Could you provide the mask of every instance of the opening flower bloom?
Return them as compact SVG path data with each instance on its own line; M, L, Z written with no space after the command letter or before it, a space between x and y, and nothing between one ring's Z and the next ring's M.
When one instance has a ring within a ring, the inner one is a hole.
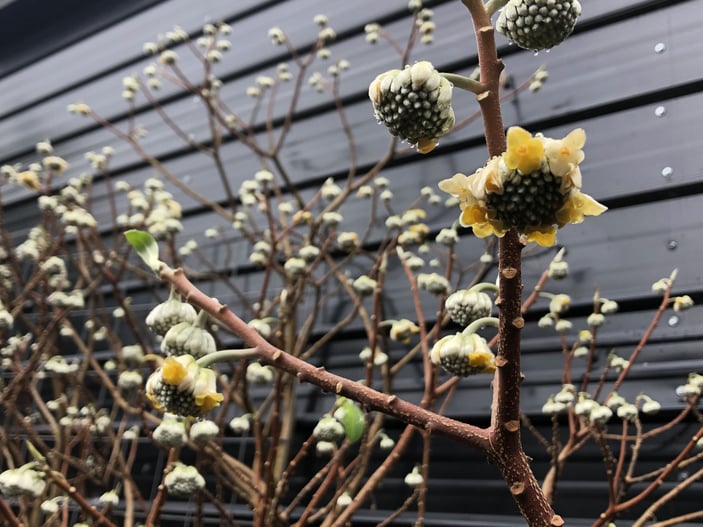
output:
M552 246L556 241L556 231L568 223L581 223L585 216L598 216L607 209L588 195L581 192L581 173L578 165L584 160L585 132L581 129L574 130L562 139L547 138L539 134L534 137L523 128L513 127L507 131L507 152L493 158L483 167L470 176L459 173L439 183L440 189L459 199L461 211L460 222L463 226L471 226L476 237L485 237L492 234L501 237L510 229L514 228L524 235L527 242L533 241L543 246Z
M176 357L170 357L166 358L163 365L151 374L146 384L146 395L156 408L162 410L182 416L198 416L218 406L223 399L223 395L218 393L216 389L216 376L213 370L200 367L193 356L187 354Z

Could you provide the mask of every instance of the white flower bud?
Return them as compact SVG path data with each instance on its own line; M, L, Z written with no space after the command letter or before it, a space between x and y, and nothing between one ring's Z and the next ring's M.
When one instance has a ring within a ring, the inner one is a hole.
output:
M320 441L336 442L342 439L345 434L344 427L337 419L330 415L324 415L316 425L313 431L313 435Z
M629 421L633 421L638 415L638 408L634 404L630 403L626 403L617 409L617 413L618 417L624 420Z
M186 442L187 437L184 423L172 415L167 414L159 425L154 429L152 437L157 444L165 448L176 448L181 446Z
M197 421L191 425L189 432L190 438L197 443L202 444L217 437L219 433L219 429L216 423L210 420L204 420L200 421Z
M424 483L424 479L420 471L419 467L415 466L412 471L405 476L404 480L405 484L412 488L418 487Z
M587 325L594 327L598 327L602 326L605 322L605 316L600 313L593 313L588 316L587 321Z
M164 477L164 483L170 495L177 497L191 497L205 487L205 480L195 466L188 466L180 463L176 463L171 471Z
M232 418L229 423L230 428L235 434L240 435L244 435L250 431L250 422L249 415L243 415Z

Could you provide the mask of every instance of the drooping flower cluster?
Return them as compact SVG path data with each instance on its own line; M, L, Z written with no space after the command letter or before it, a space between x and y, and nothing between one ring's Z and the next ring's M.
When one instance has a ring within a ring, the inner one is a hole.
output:
M496 24L497 31L508 38L520 47L536 51L552 48L565 40L571 33L581 12L581 6L578 0L510 0L501 11Z
M460 222L463 226L471 226L476 237L484 237L494 234L501 237L513 227L525 235L527 241L534 241L543 246L551 246L555 243L557 229L567 224L583 222L584 216L598 216L607 209L588 195L581 192L581 174L579 165L584 158L583 148L586 137L583 129L576 129L562 139L547 138L539 134L535 137L521 127L511 127L507 134L507 150L500 156L496 156L470 176L459 173L439 183L439 188L459 199L461 211Z
M192 355L181 355L177 357L167 357L161 367L151 374L146 384L146 395L157 409L183 416L198 416L218 406L223 399L223 395L218 393L216 389L216 374L212 369L200 367Z
M454 113L451 105L452 91L452 84L445 78L427 61L422 61L406 67L402 70L396 69L385 72L377 76L369 87L369 96L372 102L376 119L387 127L390 133L417 147L418 152L427 153L434 149L440 137L448 133L455 121Z
M451 374L458 376L465 376L482 373L491 373L495 371L495 357L484 338L475 333L465 334L460 332L453 335L448 335L437 341L430 352L430 358L433 364L440 365Z

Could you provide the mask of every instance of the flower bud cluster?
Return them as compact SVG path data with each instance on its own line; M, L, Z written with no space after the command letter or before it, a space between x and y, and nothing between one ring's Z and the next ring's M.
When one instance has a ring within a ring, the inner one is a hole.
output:
M9 469L0 473L0 492L7 497L12 497L27 496L33 498L40 496L44 491L46 487L46 483L44 479L44 473L35 469L35 464L32 462L15 469Z
M170 294L168 299L154 307L147 316L145 321L150 330L159 336L163 336L173 327L181 323L195 324L198 316L192 305L181 301L179 294L175 291Z
M391 70L377 76L369 87L369 96L372 102L376 119L387 127L390 133L416 146L420 153L427 153L434 149L440 137L448 133L454 123L454 113L451 105L452 85L428 61L420 61L402 70Z
M496 30L522 48L536 51L550 49L564 41L571 33L581 12L581 6L578 0L510 0L502 9L496 24Z
M182 355L175 357L167 357L161 367L151 374L146 383L146 394L154 406L158 409L182 416L199 416L219 405L223 399L223 395L216 392L216 376L213 370L200 367L192 355Z
M489 295L483 292L469 289L453 292L445 301L445 307L452 321L463 327L467 326L472 322L481 318L490 316L493 304Z
M420 273L417 277L417 284L420 289L423 289L434 295L443 295L449 292L451 286L447 278L437 273Z
M318 422L313 430L313 435L319 441L336 442L345 437L345 431L343 426L333 415L324 415Z
M491 373L496 370L495 357L484 338L475 333L467 334L457 333L453 335L446 336L437 341L430 352L430 358L433 364L442 366L445 370L454 375L463 377L481 373Z
M185 465L179 462L175 462L172 470L164 477L164 483L170 496L178 497L189 498L205 487L205 478L200 474L195 466Z

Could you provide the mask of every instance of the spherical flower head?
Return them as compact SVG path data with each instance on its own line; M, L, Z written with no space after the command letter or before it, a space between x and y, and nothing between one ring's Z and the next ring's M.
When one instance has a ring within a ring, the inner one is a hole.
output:
M179 296L175 294L164 302L154 307L146 317L146 323L150 330L158 335L163 336L167 333L170 328L180 323L185 322L194 323L197 318L197 314L192 305L181 301Z
M167 356L191 355L198 358L216 351L216 344L213 336L205 329L189 322L180 322L168 330L161 343L161 351Z
M415 323L407 319L401 319L392 323L390 331L390 339L406 344L410 343L411 335L419 333L420 329Z
M581 6L578 0L510 0L501 11L496 24L496 30L522 48L535 51L548 50L564 41L571 33L581 12Z
M467 335L463 333L457 333L453 335L446 336L437 341L430 352L430 358L433 364L442 366L445 370L454 375L463 377L481 373L491 373L495 371L495 357L484 338L474 333Z
M345 433L343 425L334 417L330 415L326 415L321 418L316 425L313 431L313 435L320 441L325 441L334 442L338 441L344 437Z
M44 473L36 470L35 471L33 462L18 468L6 470L0 474L0 493L8 497L25 496L35 498L39 496L43 493L46 486L44 479Z
M196 467L175 463L173 469L164 477L164 482L169 494L175 497L191 497L200 490L205 487L205 480Z
M189 431L190 438L197 443L201 444L217 437L219 433L219 426L213 421L207 419L193 423Z
M377 281L371 278L367 275L361 275L352 282L352 286L357 293L362 296L367 296L373 293L377 286Z
M394 69L378 75L369 86L369 96L373 104L376 119L387 127L390 133L416 146L419 153L427 153L434 149L440 137L446 135L454 124L455 118L451 104L452 86L428 61L420 61L402 70Z
M581 193L581 173L578 165L583 159L581 148L585 141L585 133L580 129L572 132L563 139L553 140L539 135L535 137L520 127L511 127L507 135L507 149L505 153L492 159L483 167L470 176L459 174L440 182L439 188L458 199L461 210L460 223L464 226L470 226L477 237L485 237L491 235L502 237L509 229L514 228L525 237L526 242L533 241L543 246L555 245L557 229L567 224L583 222L585 216L596 216L605 211L605 207L586 194Z
M213 370L206 368L201 368L196 362L194 357L190 355L181 355L177 357L167 357L161 367L151 374L146 384L146 394L154 406L158 409L182 416L199 416L219 405L223 399L223 395L216 392L216 375Z
M158 426L154 429L152 437L157 444L165 448L174 448L182 446L186 442L187 438L184 422L172 415L167 415Z
M472 322L481 318L490 316L492 308L492 302L490 296L483 292L466 289L452 293L445 301L445 307L452 321L464 327L469 325Z

